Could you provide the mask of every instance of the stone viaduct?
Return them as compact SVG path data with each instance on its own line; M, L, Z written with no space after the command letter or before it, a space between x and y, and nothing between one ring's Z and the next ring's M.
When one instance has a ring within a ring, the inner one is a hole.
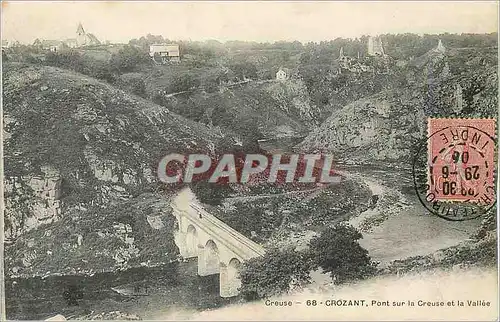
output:
M192 258L197 257L198 265L198 275L203 276L220 274L220 297L227 297L238 296L241 283L238 276L238 272L242 262L251 258L264 255L264 248L238 232L207 212L197 200L190 188L184 188L172 201L171 205L178 224L179 229L175 234L175 242L179 249L180 255L184 258Z

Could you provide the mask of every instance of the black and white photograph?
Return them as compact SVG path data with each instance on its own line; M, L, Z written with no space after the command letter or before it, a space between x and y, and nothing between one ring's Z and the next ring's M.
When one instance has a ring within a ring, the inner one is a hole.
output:
M495 1L1 1L1 156L0 321L132 320L266 321L385 321L389 320L492 321L499 320L498 222L498 20L499 2Z

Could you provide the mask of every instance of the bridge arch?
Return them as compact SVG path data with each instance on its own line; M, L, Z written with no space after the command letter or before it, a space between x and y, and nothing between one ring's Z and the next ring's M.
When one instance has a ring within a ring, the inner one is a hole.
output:
M198 243L199 245L198 238L198 233L194 225L190 224L189 224L187 228L186 237L186 248L187 256L190 257L194 257L198 256Z
M198 256L198 271L199 275L203 276L215 274L219 274L220 260L219 249L216 243L210 238L206 243L201 253L202 256Z
M241 261L236 258L232 258L229 262L227 268L228 266L228 278L231 279L239 279L239 272L241 269Z
M220 278L220 293L222 297L230 297L235 296L239 294L239 289L241 286L241 280L239 274L242 265L240 260L236 258L232 258L227 265L221 265Z

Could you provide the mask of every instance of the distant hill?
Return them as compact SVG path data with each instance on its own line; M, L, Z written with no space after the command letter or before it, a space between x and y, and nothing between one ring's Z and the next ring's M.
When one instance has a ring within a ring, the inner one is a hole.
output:
M391 162L404 166L410 166L410 161L417 143L426 136L426 117L495 117L497 113L498 82L496 52L478 49L466 52L455 50L440 52L432 50L400 67L394 67L390 77L389 87L377 93L352 102L337 110L318 128L312 131L296 148L302 151L323 151L333 153L338 160L357 163ZM462 87L462 110L457 110L457 86Z

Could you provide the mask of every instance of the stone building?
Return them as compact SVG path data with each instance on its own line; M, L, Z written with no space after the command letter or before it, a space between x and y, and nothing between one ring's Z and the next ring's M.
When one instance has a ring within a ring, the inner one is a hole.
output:
M76 34L76 38L71 38L63 40L44 40L36 39L33 44L34 46L41 47L42 49L54 52L57 52L64 48L76 48L80 47L100 45L101 43L96 36L90 33L86 33L81 23L77 26Z
M66 42L67 42L69 47L72 47L68 44L75 44L77 48L78 47L91 46L98 45L102 44L100 42L95 35L86 32L83 27L81 23L79 23L76 33L76 39L67 39Z

